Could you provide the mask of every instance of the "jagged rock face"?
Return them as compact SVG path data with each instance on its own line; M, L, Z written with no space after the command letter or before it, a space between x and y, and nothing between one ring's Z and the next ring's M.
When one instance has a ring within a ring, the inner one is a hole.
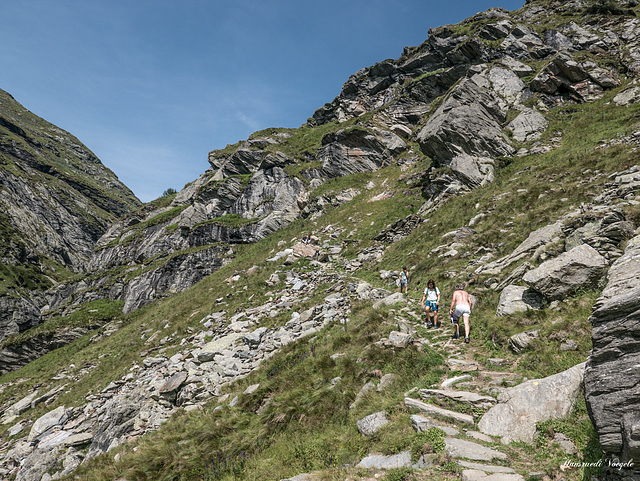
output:
M366 130L357 129L341 130L333 134L326 135L322 140L324 147L318 152L318 157L322 162L322 176L330 178L369 171L374 171L392 162L393 160L392 154L397 154L405 150L406 144L399 136L387 131L372 133Z
M512 155L515 151L502 131L501 126L505 119L505 115L500 108L494 96L489 91L482 89L473 79L465 79L459 84L430 118L418 134L417 138L424 153L434 159L438 166L449 167L467 183L473 186L483 185L493 180L494 157Z
M230 154L212 153L210 160L212 168L177 194L171 205L156 210L144 211L125 217L111 227L97 243L98 249L88 265L90 271L98 272L127 265L132 271L152 260L161 264L123 282L106 281L102 277L87 284L82 282L74 286L59 287L49 298L49 309L59 308L73 296L75 303L101 297L125 300L124 311L129 312L163 295L184 290L225 263L228 250L212 244L232 244L256 242L298 218L322 211L322 205L309 206L309 189L326 179L356 173L376 170L388 164L407 147L403 139L391 131L374 128L342 129L326 135L317 154L321 167L309 169L305 174L314 179L309 186L298 177L288 174L284 167L295 162L284 154L266 149L278 144L277 140L260 138L247 141ZM225 222L233 216L233 223ZM193 248L204 249L192 253Z
M471 17L483 25L471 33L460 34L455 25L431 30L428 39L418 47L405 48L401 59L384 61L351 75L337 98L316 111L306 128L335 122L322 139L320 147L302 149L297 153L286 143L299 132L268 129L242 143L209 153L210 170L183 189L168 207L131 216L117 223L98 242L98 250L88 266L92 272L125 266L132 271L152 259L167 259L196 247L205 248L214 242L243 243L256 241L301 216L319 216L325 206L335 204L333 199L312 198L310 192L326 179L378 169L393 162L418 142L423 155L430 157L435 168L424 175L425 204L419 213L426 216L449 198L492 181L498 158L512 156L516 151L505 131L510 130L515 141L529 141L539 138L549 125L540 107L563 101L588 101L598 97L593 95L618 85L617 72L575 59L578 52L596 48L614 50L620 46L620 37L631 43L639 24L629 19L608 28L604 39L592 29L568 22L540 36L530 25L547 17L550 11L533 4L515 15L496 8ZM135 276L146 296L158 296L187 285L183 277L161 267ZM131 289L126 281L109 282L108 290L94 283L88 287L110 297L124 298ZM626 63L632 63L639 49L633 48L620 54ZM368 117L340 128L341 123L368 113ZM132 308L145 302L140 295L126 305ZM523 103L536 93L540 98L537 105ZM160 287L160 273L174 280ZM507 126L507 111L520 111ZM584 9L584 5L563 6L559 3L553 8ZM91 296L83 285L82 299ZM163 214L163 222L150 222Z
M219 269L226 262L221 254L228 249L220 247L214 247L191 254L175 256L162 266L139 276L130 281L123 290L122 297L125 302L123 312L129 312L142 306L154 299L163 295L182 291Z
M14 229L20 233L26 246L37 255L44 255L67 267L78 270L90 255L95 242L106 230L109 223L140 204L131 191L119 181L115 175L101 163L95 155L70 134L37 117L22 107L6 92L0 90L0 152L2 156L0 163L0 181L3 187L0 193L0 204L4 213L9 219Z
M80 273L92 254L95 243L116 218L139 206L140 202L93 153L70 134L41 119L24 108L5 91L0 90L0 235L2 239L0 250L0 281L6 285L0 291L0 341L9 335L23 331L41 322L40 309L45 305L45 297L40 293L61 276L51 262Z
M68 344L88 333L91 328L98 327L97 326L81 327L68 329L58 332L46 333L32 337L26 342L19 345L11 345L0 350L0 374L4 374L16 370L34 360L51 351Z
M4 340L8 335L16 334L34 326L38 325L41 321L40 309L27 297L18 298L6 297L0 297L0 340Z
M637 408L640 403L640 395L637 387L640 382L640 373L637 367L640 362L640 332L637 327L640 320L640 243L640 236L635 236L628 244L623 255L611 267L608 275L609 281L595 305L594 310L589 319L593 326L592 336L593 348L585 373L585 394L588 410L599 437L600 444L606 455L613 460L617 459L623 463L640 459L640 415ZM640 475L640 465L631 463L631 467L607 470L604 479L637 479Z

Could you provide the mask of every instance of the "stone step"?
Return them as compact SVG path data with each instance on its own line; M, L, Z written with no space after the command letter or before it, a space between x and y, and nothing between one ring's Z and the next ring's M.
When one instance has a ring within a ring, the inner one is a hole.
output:
M436 428L440 429L450 436L456 436L461 433L456 429L448 426L444 426L433 421L432 420L420 415L412 415L410 419L415 430L419 432L425 432L432 428Z
M494 398L467 391L448 390L428 389L422 389L419 391L421 397L427 400L433 398L441 400L451 400L468 404L480 407L490 407L497 402Z
M460 382L467 381L472 379L472 375L463 375L459 376L456 376L452 378L447 379L441 383L441 388L445 389L449 388Z
M475 361L467 361L462 359L450 358L445 361L445 362L449 369L453 371L467 372L478 371L479 369L478 363Z
M485 465L461 460L456 462L461 466L469 469L478 470L486 472L499 473L515 473L515 470L509 467L503 466L499 466Z
M423 412L429 414L439 416L464 424L474 425L474 421L472 416L448 410L407 397L404 402L407 407L418 409Z
M514 473L503 473L499 472L490 474L488 474L481 470L467 469L462 472L460 477L461 481L525 481L524 477L518 474Z
M477 461L490 461L495 458L505 460L509 457L506 454L491 448L489 448L473 442L450 437L445 437L445 450L454 458L464 458Z

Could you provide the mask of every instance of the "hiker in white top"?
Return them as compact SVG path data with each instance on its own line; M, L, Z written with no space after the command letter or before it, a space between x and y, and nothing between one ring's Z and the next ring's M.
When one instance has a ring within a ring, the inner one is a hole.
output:
M438 311L440 299L440 290L436 287L434 279L430 279L427 284L427 288L424 290L424 294L421 303L422 307L425 309L427 320L427 327L439 328L441 326L438 322ZM430 312L434 312L433 326L430 322Z
M402 292L404 288L405 294L409 293L408 292L408 284L409 278L407 270L406 266L405 268L404 266L402 271L399 275L400 285L400 292Z

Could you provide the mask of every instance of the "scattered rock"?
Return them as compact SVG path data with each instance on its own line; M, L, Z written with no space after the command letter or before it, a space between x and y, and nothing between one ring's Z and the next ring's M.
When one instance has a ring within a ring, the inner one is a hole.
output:
M531 345L531 340L538 338L538 331L537 330L533 331L529 331L518 333L514 335L509 338L509 345L512 350L517 353L522 351L526 349Z
M388 341L390 345L396 348L401 348L401 349L405 348L413 342L413 337L411 334L407 334L396 331L392 331L389 335Z
M365 436L371 436L378 432L382 427L389 423L389 422L384 411L382 411L367 416L356 423L357 428L360 433Z

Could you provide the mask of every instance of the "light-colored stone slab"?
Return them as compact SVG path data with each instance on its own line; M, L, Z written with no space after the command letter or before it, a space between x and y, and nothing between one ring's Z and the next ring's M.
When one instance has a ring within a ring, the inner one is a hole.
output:
M521 441L530 442L534 441L537 423L551 419L563 418L569 415L573 406L579 395L584 375L585 363L581 363L563 372L541 379L528 381L512 388L505 389L498 397L498 404L489 410L482 418L478 424L479 430L485 434L502 437L501 441L506 444L512 441Z
M357 428L360 433L365 436L372 436L377 432L384 426L389 423L389 422L384 411L382 411L367 416L360 420L356 424Z
M483 464L466 461L456 461L461 466L470 469L476 470L480 470L485 472L502 473L515 473L515 470L509 467L502 466L484 465Z
M473 417L469 415L447 410L445 409L410 398L405 398L405 405L410 408L414 408L431 415L441 416L460 423L473 425L474 423Z
M421 389L420 394L423 399L429 399L433 397L446 400L449 399L458 402L475 405L476 406L493 406L498 401L490 396L484 396L473 392L449 390L425 389Z
M463 375L459 376L456 376L452 378L450 378L442 382L441 386L444 390L451 387L458 383L472 379L472 375Z
M471 469L467 469L462 472L461 477L461 481L525 481L524 477L518 474L514 473L498 473L488 474L483 471L479 470Z
M45 414L35 421L28 437L28 442L33 442L37 438L41 436L58 424L65 418L65 406L59 406L59 407Z
M470 437L477 440L490 443L495 441L491 438L491 437L479 432L475 431L467 431L466 433L468 437Z
M404 451L396 455L384 456L386 455L371 455L364 458L358 463L357 467L366 468L382 469L383 470L406 467L410 467L412 465L411 460L411 455L410 451Z
M463 458L480 461L490 461L495 458L498 459L506 460L508 456L504 453L481 445L473 442L449 437L445 437L445 450L454 458Z
M412 415L410 419L414 428L419 432L425 432L432 428L436 428L440 429L445 432L448 436L456 436L460 434L460 432L454 428L448 426L444 426L437 423L423 416L419 415Z

